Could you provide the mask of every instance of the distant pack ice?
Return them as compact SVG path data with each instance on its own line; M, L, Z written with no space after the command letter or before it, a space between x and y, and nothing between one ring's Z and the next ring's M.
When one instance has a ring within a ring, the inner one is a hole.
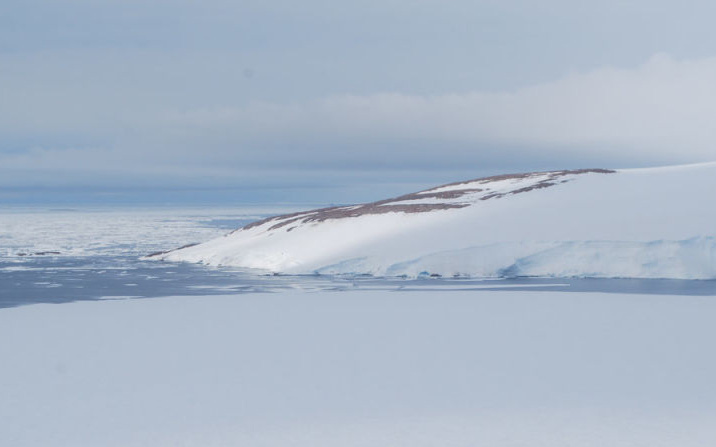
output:
M399 197L361 205L333 207L273 217L246 226L222 237L197 245L153 255L153 259L251 268L286 274L366 274L378 276L505 277L535 276L548 277L594 277L716 279L716 163L674 167L620 170L588 169L501 175L450 184Z

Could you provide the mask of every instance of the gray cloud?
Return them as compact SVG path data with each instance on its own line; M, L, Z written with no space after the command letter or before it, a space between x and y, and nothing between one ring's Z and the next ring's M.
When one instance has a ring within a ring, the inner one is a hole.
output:
M2 170L8 170L48 172L82 170L101 172L132 172L154 176L171 175L230 177L242 172L338 169L392 169L430 167L458 170L467 163L477 166L509 166L518 158L536 163L560 165L607 161L610 166L704 161L716 158L716 132L709 122L716 113L716 58L680 62L662 54L633 69L604 68L509 92L471 92L463 94L424 96L389 93L363 96L345 95L289 104L254 102L242 107L179 108L166 106L135 111L131 103L115 109L111 116L94 115L91 108L63 114L61 110L36 112L32 119L56 124L58 130L72 128L79 134L90 135L105 145L56 149L42 146L2 156ZM11 116L2 121L12 123Z
M370 1L342 4L324 1L156 1L9 1L0 23L0 185L250 185L376 180L375 175L449 179L490 171L591 166L639 166L715 159L716 138L708 121L715 111L716 40L711 27L711 3L691 1L681 5L641 1L622 3L455 1Z

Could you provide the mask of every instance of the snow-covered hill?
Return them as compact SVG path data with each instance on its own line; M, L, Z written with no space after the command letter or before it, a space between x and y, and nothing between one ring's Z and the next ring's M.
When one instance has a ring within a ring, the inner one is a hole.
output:
M155 255L154 259L254 268L283 273L368 274L376 275L501 277L508 276L570 276L705 279L716 277L716 162L704 164L661 168L621 170L590 169L502 175L456 183L369 204L321 209L279 216L256 222L220 238L201 244Z

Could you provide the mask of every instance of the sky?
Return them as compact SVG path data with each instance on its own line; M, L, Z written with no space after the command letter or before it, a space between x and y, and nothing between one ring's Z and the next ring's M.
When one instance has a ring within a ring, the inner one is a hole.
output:
M247 0L4 0L0 6L0 203L67 202L292 202L341 203L375 199L443 183L503 172L588 167L642 167L716 160L716 128L711 122L716 113L716 5L712 2L617 1L369 0L347 2Z

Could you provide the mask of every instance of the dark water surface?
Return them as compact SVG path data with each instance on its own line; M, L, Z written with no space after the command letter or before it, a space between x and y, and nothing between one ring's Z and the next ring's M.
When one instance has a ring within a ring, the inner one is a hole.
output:
M60 257L39 256L22 260L0 261L0 308L4 308L37 303L62 303L87 300L145 298L180 295L205 295L262 292L278 292L289 289L299 289L311 291L330 290L376 290L448 292L458 290L492 291L529 290L560 292L595 292L716 296L716 281L615 279L514 278L494 280L427 278L412 279L339 276L283 276L267 275L262 272L140 260L135 256Z

